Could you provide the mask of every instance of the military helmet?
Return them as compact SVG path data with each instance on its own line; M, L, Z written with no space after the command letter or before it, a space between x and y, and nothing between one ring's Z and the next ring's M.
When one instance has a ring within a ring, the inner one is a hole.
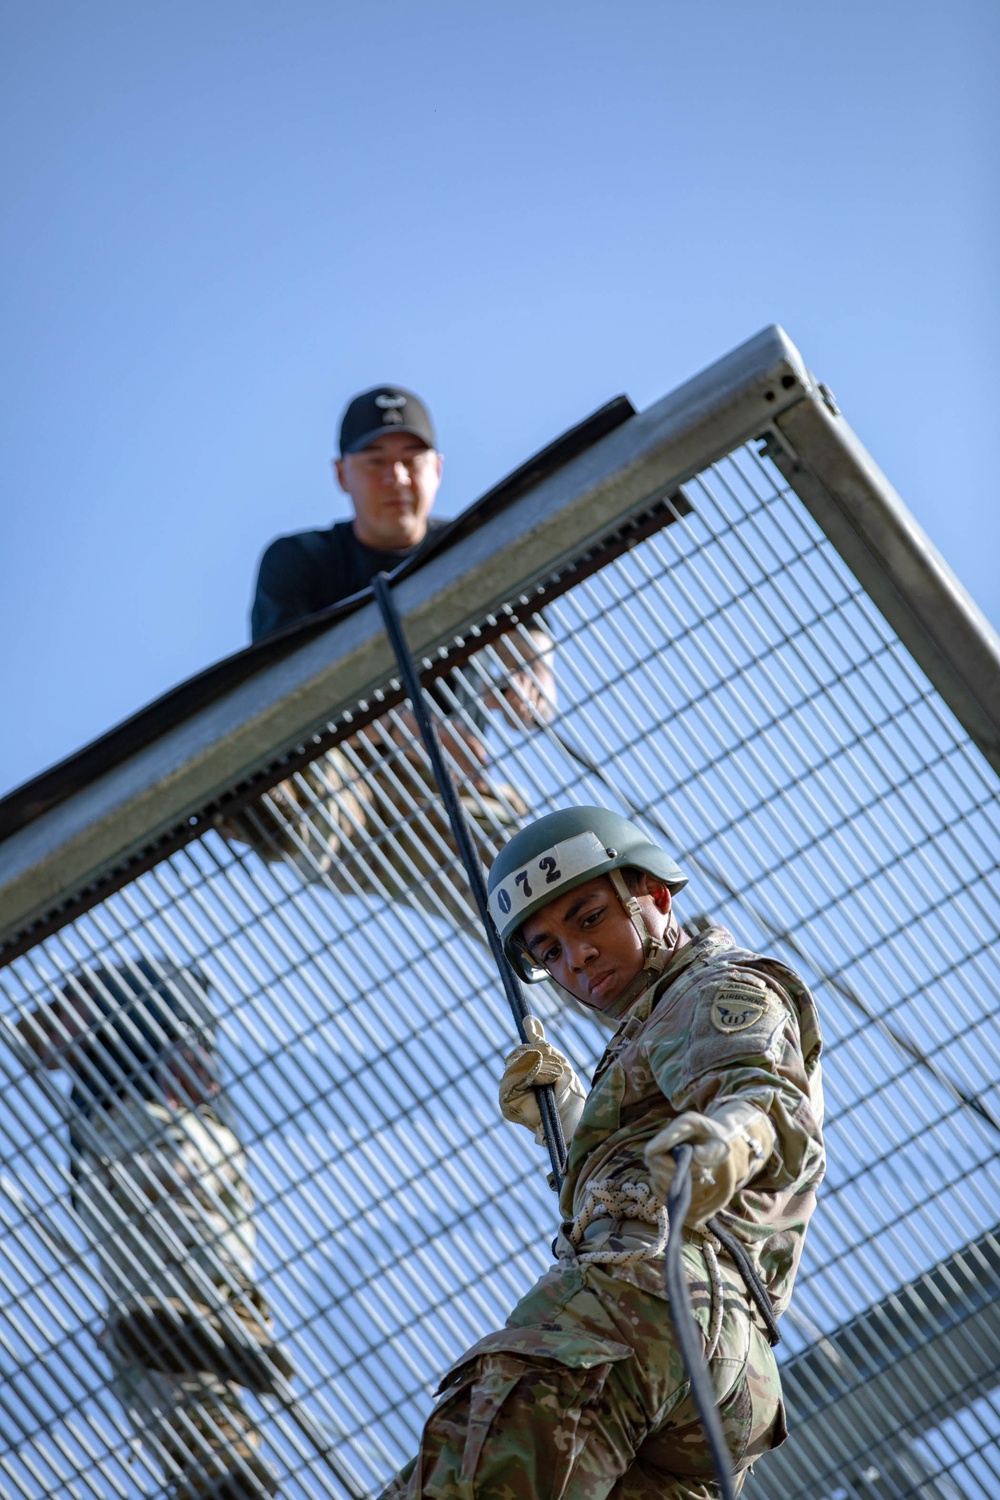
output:
M535 965L515 937L524 922L552 900L591 879L625 867L637 868L662 881L674 895L687 884L687 879L669 853L650 842L639 827L619 815L599 807L571 807L541 817L510 839L493 861L488 880L489 910L507 955L516 972L529 982L547 978L546 971Z

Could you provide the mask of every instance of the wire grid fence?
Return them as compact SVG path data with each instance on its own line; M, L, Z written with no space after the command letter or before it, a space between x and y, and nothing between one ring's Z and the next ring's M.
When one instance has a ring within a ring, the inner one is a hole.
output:
M234 1116L223 1160L248 1159L255 1261L239 1296L263 1295L294 1373L256 1394L238 1382L227 1388L273 1479L233 1459L247 1492L309 1497L372 1493L414 1450L437 1379L468 1344L492 1329L548 1262L556 1215L541 1148L498 1118L494 1089L513 1034L409 713L401 708L342 738L335 748L48 938L0 974L8 1019L2 1125L6 1197L3 1205L0 1490L18 1496L146 1496L181 1487L195 1463L176 1443L139 1442L111 1379L104 1322L124 1295L112 1272L113 1214L96 1233L72 1208L67 1130L74 1128L67 1070L30 1067L12 1025L84 975L114 1003L109 974L148 994L150 974L215 1060ZM688 483L671 524L531 616L531 601L514 601L524 623L440 680L435 692L460 790L485 858L526 818L571 803L601 803L641 819L692 875L679 907L691 927L707 919L794 966L817 993L825 1020L829 1169L778 1355L787 1362L824 1348L844 1325L975 1239L996 1241L1000 1130L997 932L998 817L994 776L771 463L748 445ZM1000 1492L1000 1403L988 1380L942 1413L931 1402L898 1424L897 1465L831 1448L827 1467L802 1476L795 1497L992 1496ZM602 1026L541 985L531 995L550 1033L586 1076L605 1045ZM222 1241L216 1189L187 1196L210 1247ZM235 1444L219 1395L201 1395L212 1452ZM126 1211L132 1234L153 1239L153 1208ZM769 1494L765 1458L746 1493Z

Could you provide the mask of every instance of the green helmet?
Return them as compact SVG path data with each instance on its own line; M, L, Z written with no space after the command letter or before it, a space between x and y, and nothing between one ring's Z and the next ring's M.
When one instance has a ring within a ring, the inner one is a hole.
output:
M507 955L516 972L529 982L548 978L546 972L533 963L521 945L514 941L523 923L552 900L595 877L628 867L637 868L662 881L673 895L687 885L687 879L669 853L650 842L640 828L624 818L601 807L573 807L545 815L513 836L494 859L488 879L489 910Z

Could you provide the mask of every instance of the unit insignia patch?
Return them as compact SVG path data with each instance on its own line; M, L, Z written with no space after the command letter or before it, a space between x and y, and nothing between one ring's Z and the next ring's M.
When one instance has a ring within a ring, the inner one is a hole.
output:
M711 1021L716 1029L727 1034L739 1032L753 1026L767 1011L766 991L735 984L724 986L714 998L711 1007Z

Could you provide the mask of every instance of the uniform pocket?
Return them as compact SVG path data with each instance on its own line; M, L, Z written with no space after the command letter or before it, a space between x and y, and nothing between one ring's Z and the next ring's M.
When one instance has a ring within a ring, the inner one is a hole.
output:
M478 1495L517 1493L560 1500L585 1446L593 1409L613 1365L632 1356L629 1346L589 1334L524 1327L500 1330L478 1342L445 1375L421 1445L415 1494L445 1493L457 1500L471 1500Z
M442 1392L455 1380L460 1379L467 1366L484 1355L507 1353L517 1355L528 1360L552 1361L572 1369L587 1369L631 1357L634 1351L627 1345L581 1331L546 1329L529 1326L499 1330L484 1337L449 1368L438 1386L438 1393Z
M747 1306L728 1302L719 1351L708 1364L725 1441L735 1471L739 1472L783 1440L785 1429L779 1377L773 1353L762 1333L753 1325ZM637 1457L649 1468L665 1476L705 1479L713 1473L711 1451L689 1390L640 1448Z
M743 1375L730 1397L720 1408L724 1432L735 1464L740 1468L752 1464L763 1454L780 1445L787 1435L785 1410L782 1398L779 1373L772 1351L765 1337L755 1326L751 1324L749 1352Z

